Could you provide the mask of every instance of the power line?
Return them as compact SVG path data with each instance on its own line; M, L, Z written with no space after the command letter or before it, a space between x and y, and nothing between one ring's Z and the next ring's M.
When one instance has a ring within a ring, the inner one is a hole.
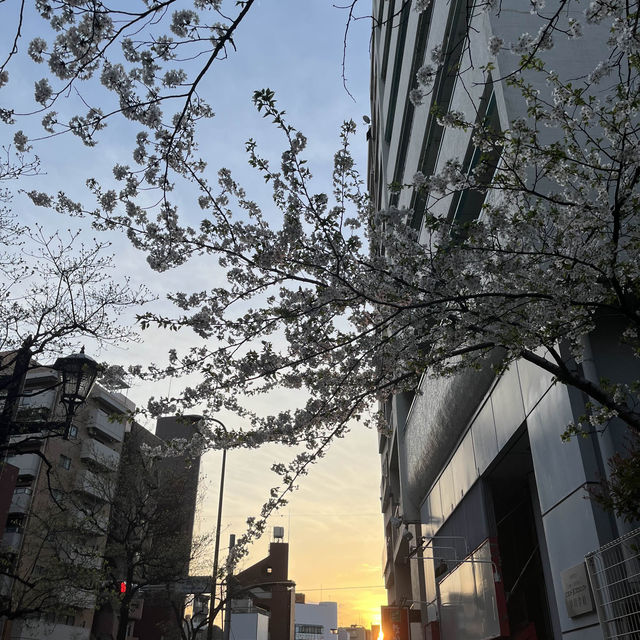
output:
M311 589L304 588L300 588L296 586L296 591L299 592L324 591L344 590L359 589L372 589L370 588L385 589L384 585L367 585L363 586L330 587L310 588Z

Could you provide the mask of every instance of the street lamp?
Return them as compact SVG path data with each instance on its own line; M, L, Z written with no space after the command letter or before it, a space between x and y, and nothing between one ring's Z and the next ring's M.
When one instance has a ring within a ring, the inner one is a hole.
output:
M222 513L226 464L227 447L225 442L222 453L221 474L217 518L217 522L214 549L214 556L211 586L211 600L209 610L209 618L207 624L207 640L212 640L213 636L214 618L214 606L219 560L220 534ZM226 426L219 420L213 418L211 419L220 425L226 437L227 433Z
M52 367L61 373L62 381L61 403L66 407L66 417L64 437L68 438L70 424L76 409L79 405L85 402L96 380L99 370L99 365L94 359L86 355L83 346L80 353L58 358Z
M99 372L99 366L96 361L85 354L83 347L79 353L57 359L52 368L60 373L62 389L61 401L65 408L65 421L49 421L46 426L51 430L63 428L66 439L73 416L78 406L86 401ZM30 335L15 352L6 368L10 368L10 373L0 377L0 387L5 391L4 404L0 413L0 451L6 450L11 436L14 432L20 399L24 393L24 384L31 364L33 340Z

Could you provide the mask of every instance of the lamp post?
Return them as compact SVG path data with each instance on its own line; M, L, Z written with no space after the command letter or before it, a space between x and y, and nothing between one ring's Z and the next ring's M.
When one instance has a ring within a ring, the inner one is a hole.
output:
M221 477L220 481L216 531L214 546L214 555L211 588L211 597L209 609L209 616L207 624L207 640L213 640L214 615L213 612L215 608L214 604L217 581L217 576L219 565L219 555L222 511L226 463L227 448L226 441L222 451ZM226 437L227 430L225 425L217 419L213 419L223 430Z
M61 395L61 402L65 408L65 419L61 421L49 421L46 426L51 430L61 428L65 438L68 437L69 430L73 416L79 405L85 402L98 375L99 365L94 359L86 355L83 347L79 353L64 357L58 358L52 368L60 373ZM6 390L4 405L0 418L0 451L6 450L15 425L20 398L23 394L24 386L32 356L31 346L34 344L30 335L15 353L13 360L11 374L4 376L3 386Z

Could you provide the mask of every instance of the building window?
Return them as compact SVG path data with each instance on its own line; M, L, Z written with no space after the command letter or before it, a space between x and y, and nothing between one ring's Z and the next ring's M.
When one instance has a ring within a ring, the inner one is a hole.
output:
M424 63L427 41L431 19L431 7L420 14L417 30L416 41L411 67L410 76L410 81L407 85L407 90L405 100L405 106L400 134L393 181L402 184L408 148L411 135L415 108L409 97L417 72Z
M383 54L381 69L381 77L384 82L387 70L389 54L390 44L393 26L393 19L395 7L395 0L391 0L389 4L389 11L387 16ZM382 2L382 6L386 3Z
M324 629L322 625L299 624L295 624L295 640L317 640L323 636Z
M65 470L69 470L71 466L71 458L62 454L61 453L59 462L59 466L65 469Z
M425 130L418 168L425 176L430 176L434 173L440 150L444 129L438 122L437 112L449 112L463 52L465 51L470 18L471 5L464 0L456 0L451 2L442 49L446 57L436 76L431 94L430 115ZM411 207L415 212L410 225L419 230L425 213L428 197L426 191L420 190L414 195Z
M69 434L69 439L76 439L78 435L78 430L77 426L73 425L72 424L69 428L68 436Z
M23 533L24 518L24 514L10 514L7 519L5 530L6 532Z
M405 48L405 43L410 12L409 13L410 3L406 2L402 8L398 30L399 28L394 61L392 80L387 117L384 136L386 142L390 142L393 130L399 85Z
M450 208L448 217L452 227L452 235L464 237L465 226L479 217L484 203L487 191L490 187L500 159L501 149L497 144L487 151L477 147L471 142L464 159L462 171L468 175L475 171L479 189L467 189L454 195ZM501 130L495 95L491 89L491 83L488 82L480 104L478 122L491 134L497 136Z

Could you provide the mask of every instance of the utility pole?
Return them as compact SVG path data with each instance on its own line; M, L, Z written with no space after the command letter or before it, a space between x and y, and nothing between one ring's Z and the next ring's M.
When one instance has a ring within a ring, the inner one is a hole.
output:
M232 604L232 575L230 567L227 574L227 582L224 625L224 640L230 640L230 633L232 610L231 602ZM235 545L235 534L231 534L229 542L229 554Z

